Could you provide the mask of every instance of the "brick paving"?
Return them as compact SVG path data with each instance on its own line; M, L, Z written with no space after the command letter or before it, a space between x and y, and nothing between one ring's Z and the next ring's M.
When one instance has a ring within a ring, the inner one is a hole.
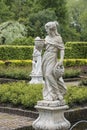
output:
M19 128L28 127L26 126L31 126L32 123L34 119L29 117L20 116L12 114L2 113L0 113L0 130L14 130Z

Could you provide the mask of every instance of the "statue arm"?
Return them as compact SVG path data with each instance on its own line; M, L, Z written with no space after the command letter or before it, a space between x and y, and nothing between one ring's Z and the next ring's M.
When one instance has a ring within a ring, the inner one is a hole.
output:
M57 62L56 66L60 66L63 65L64 55L64 49L61 49L60 52L60 58L59 62Z
M60 61L63 62L64 58L64 50L60 50Z

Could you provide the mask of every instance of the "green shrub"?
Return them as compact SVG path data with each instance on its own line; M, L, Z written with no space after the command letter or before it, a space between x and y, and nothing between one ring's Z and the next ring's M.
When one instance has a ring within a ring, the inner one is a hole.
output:
M80 76L81 72L81 70L80 69L76 69L72 68L73 69L65 69L65 72L63 76L65 78L75 78Z
M11 83L0 85L0 103L10 103L14 105L22 105L26 108L30 108L35 106L34 105L38 102L37 101L42 99L42 92L41 94L42 89L42 85L38 84L40 85L31 85L27 83L23 82L14 82L16 83Z
M81 80L79 85L81 86L85 85L83 86L87 86L87 78L85 78Z
M65 45L66 49L65 52L65 56L66 60L68 57L70 59L75 58L80 59L80 58L84 59L87 58L87 42L67 42Z
M16 45L0 45L0 60L13 60L11 59L16 60L14 59L18 60L21 60L32 59L33 50L33 46L21 46L21 43L20 46ZM86 59L87 57L87 44L86 42L84 43L66 43L65 52L65 58L68 59L76 59L74 58L79 59L81 58L82 59Z
M73 67L78 66L76 67L83 66L87 66L87 59L64 59L64 66L67 67ZM31 65L32 64L32 60L0 60L0 66L6 65L10 65L23 66Z
M64 65L65 67L69 67L82 66L87 65L87 59L64 59Z
M29 46L34 45L34 37L33 39L30 35L27 39L27 37L21 38L19 38L15 40L11 43L9 44L12 45L28 45Z
M4 61L0 61L0 77L8 78L23 79L30 80L30 75L29 77L31 70L32 72L32 61L30 60L8 60ZM82 73L80 68L83 68L79 66L86 65L87 65L87 60L83 59L79 60L81 59L73 60L75 59L67 59L69 60L64 60L65 72L63 77L66 78L80 77L78 76ZM78 70L77 68L78 66Z
M0 84L0 103L8 103L6 104L11 103L13 105L19 106L17 105L21 105L20 106L22 105L25 108L33 108L36 104L38 100L42 100L42 91L43 85L39 84L31 84L33 85L23 82L14 82L16 83ZM86 103L87 101L87 87L81 87L73 86L69 86L66 94L65 97L64 97L68 105L71 107L75 105L81 105Z
M24 80L22 79L29 80L30 80L31 76L30 78L30 74L32 70L32 65L31 64L25 65L26 64L22 65L24 64L18 65L19 64L15 65L13 64L7 65L7 62L5 65L1 66L0 67L0 77L9 78L19 79ZM75 69L71 68L71 69L66 68L65 71L64 76L62 77L66 78L70 78L79 77L80 73L81 75L81 70L79 69Z
M0 66L0 77L5 78L11 78L21 80L30 80L30 79L31 65L25 66L19 66L12 65L8 66Z
M66 96L65 94L65 99L68 105L72 107L73 106L78 105L82 105L86 103L87 103L87 87L82 86L84 87L71 86L72 87L68 87L68 90Z
M17 46L5 45L1 45L0 48L0 60L13 60L14 58L14 60L18 59L21 60L32 59L33 47L34 46Z

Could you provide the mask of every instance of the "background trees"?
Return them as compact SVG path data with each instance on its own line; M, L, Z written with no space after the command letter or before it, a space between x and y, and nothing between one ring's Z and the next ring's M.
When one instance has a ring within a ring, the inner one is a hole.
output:
M87 4L87 0L54 0L16 0L0 0L0 23L4 22L8 20L15 20L25 24L26 27L28 31L27 32L27 36L31 36L34 37L39 36L44 37L45 34L44 25L46 22L51 21L57 20L59 23L59 31L62 35L62 36L66 43L66 41L79 41L79 40L83 41L87 41L87 36L86 38L87 32L87 10L86 6Z
M86 38L87 34L87 0L72 0L74 1L70 0L69 1L67 0L67 6L69 17L70 28L75 30L75 31L74 35L75 33L79 35L79 39L82 41L87 41L87 36Z

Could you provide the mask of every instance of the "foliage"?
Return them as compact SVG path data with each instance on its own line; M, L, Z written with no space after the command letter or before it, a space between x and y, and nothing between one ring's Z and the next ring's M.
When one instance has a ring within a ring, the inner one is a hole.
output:
M18 23L20 22L14 21L8 21L6 22L5 22L1 24L0 25L0 44L7 44L12 42L17 38L23 38L26 34L26 27L22 24Z
M45 1L47 0L39 0L41 1L37 0L37 4L38 2L40 4L42 9L47 9L51 8L49 9L54 10L57 17L57 19L60 23L64 24L62 23L65 23L66 17L66 11L67 13L66 6L66 1L64 0L54 0L56 1L53 0L49 1L51 0Z
M87 59L64 59L64 66L67 67L74 67L87 66ZM0 66L6 65L6 66L10 65L23 66L31 65L32 64L32 60L0 60ZM85 72L85 67L83 68L84 70L83 71Z
M2 0L0 0L0 23L4 22L13 18L14 14L14 13L10 11L9 5L5 5L7 4Z
M67 42L65 45L66 49L65 54L65 58L70 58L70 59L74 58L78 59L79 58L84 59L82 58L87 58L87 42ZM67 47L68 47L68 48L67 49Z
M78 68L77 70L73 68L71 69L65 69L65 72L63 77L66 78L75 78L80 76L81 72L80 68L79 70Z
M23 60L30 59L32 58L33 49L33 46L18 46L14 45L16 46L10 45L1 45L0 48L0 59L3 60L9 60L16 59L14 60L18 59L22 60L25 59Z
M87 7L86 9L87 1L85 0L54 0L56 1L52 0L31 0L1 0L0 3L0 23L6 22L8 20L14 20L24 24L28 30L28 35L26 36L30 36L34 37L39 36L44 37L45 34L44 25L46 22L56 20L59 22L60 26L59 28L60 32L61 33L64 40L64 42L69 41L87 41L87 36L86 38L87 32Z
M33 39L30 35L29 37L19 38L15 39L12 43L9 44L14 45L30 45L28 46L33 45L34 45L34 37Z
M76 67L74 66L78 67L83 66L87 66L87 59L64 59L64 66L67 67ZM70 53L69 52L69 54L70 54Z
M61 24L61 28L63 24L63 29L64 29L66 22L67 24L66 20L67 16L66 17L67 11L66 4L66 0L58 0L52 1L54 0L49 1L49 0L48 1L44 0L20 0L16 1L10 0L11 1L5 0L1 0L3 5L3 7L2 6L0 13L1 11L1 15L3 18L1 22L6 22L7 18L9 20L14 20L19 21L19 22L24 24L27 27L28 31L28 36L30 36L34 37L39 36L43 37L44 35L44 26L46 22L56 20ZM5 13L9 15L5 16ZM6 11L4 10L3 9L3 8L6 9Z
M83 86L87 86L87 78L85 78L81 80L79 85L81 86L85 85Z
M20 65L7 65L7 64L3 66L0 66L0 77L3 78L8 78L20 80L30 80L31 64L30 65L24 66L23 64L19 66Z
M70 86L72 87L68 87L67 95L66 93L65 99L69 106L82 105L86 103L87 103L87 87L82 86L84 87Z
M14 65L17 66L24 66L31 65L32 64L32 60L0 60L0 66L6 65L5 66L11 65L14 66Z
M38 11L40 12L30 14L29 19L29 25L27 29L28 31L28 35L32 35L34 37L39 36L44 37L45 33L45 26L44 26L48 21L52 21L54 20L52 19L57 20L57 18L54 11L50 9L46 9L42 10Z
M4 84L0 85L0 103L7 103L5 104L12 103L10 104L14 105L18 106L19 105L23 107L24 108L34 108L34 107L36 104L38 100L42 100L42 85L40 84L35 85L35 84L30 85L30 84L23 82L14 82L16 83L12 83ZM81 87L73 86L69 86L68 89L66 96L65 94L65 99L68 104L70 107L75 105L79 105L83 104L87 102L87 87Z
M11 44L19 44L19 46L17 45L12 46L14 45L8 45L4 46L6 45L1 45L0 48L0 60L13 60L11 59L16 60L14 59L18 60L21 60L32 59L33 47L33 46L28 46L27 44L26 46L24 45L29 43L29 45L31 44L32 45L33 43L33 38L29 37L30 38L17 39L19 40L15 41L16 42ZM87 42L67 42L65 46L65 59L73 59L77 58L75 59L81 59L79 58L83 59L87 58ZM75 62L79 62L78 60ZM82 64L81 60L80 63ZM25 39L25 43L24 41ZM22 47L21 45L22 43Z
M86 9L87 1L85 0L72 0L74 1L70 0L67 0L67 8L69 16L70 28L71 30L74 29L76 30L76 34L77 32L80 36L80 41L87 41L87 36L86 38L87 30L87 23L86 25L87 21L87 7Z
M37 101L42 99L42 95L41 91L42 89L42 85L31 85L27 83L23 82L14 82L16 83L11 83L0 85L0 103L10 103L17 106L18 105L23 105L25 109L26 108L31 108L35 106L33 105L35 105Z
M11 61L13 62L9 61L5 61L3 65L1 61L0 68L0 77L7 78L11 78L23 80L23 79L26 80L30 80L31 76L30 78L30 74L32 70L31 60L30 62L26 61L22 62L24 61ZM74 69L74 67L72 68L68 68L70 69L66 68L65 71L64 76L62 76L66 79L67 78L72 78L79 77L81 73L81 69L77 68L79 69Z

